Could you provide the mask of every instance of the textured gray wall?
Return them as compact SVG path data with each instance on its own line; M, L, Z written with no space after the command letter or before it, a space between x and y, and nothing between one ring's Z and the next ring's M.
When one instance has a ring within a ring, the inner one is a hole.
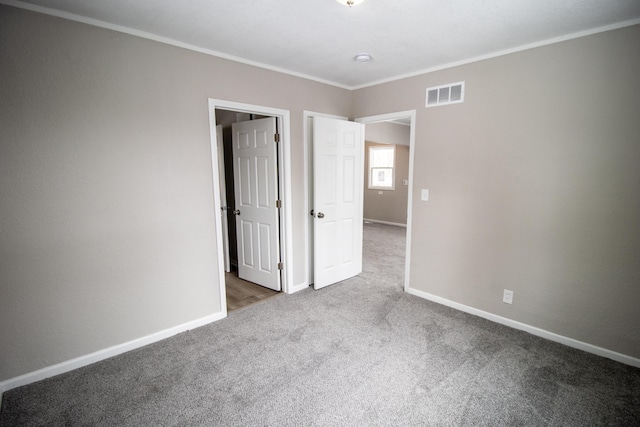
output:
M302 124L304 109L348 116L351 104L351 92L322 84L224 60L132 36L1 5L0 10L0 351L0 381L220 312L214 216L208 108L209 97L291 110L293 213L295 235L303 235L304 209ZM294 239L294 286L304 282L304 239Z
M353 116L361 117L416 108L417 114L414 174L410 287L428 293L636 358L640 357L640 78L640 25L555 44L355 91ZM425 87L466 80L465 103L425 109ZM503 288L515 291L513 306L501 302ZM420 188L430 188L430 201L420 202Z

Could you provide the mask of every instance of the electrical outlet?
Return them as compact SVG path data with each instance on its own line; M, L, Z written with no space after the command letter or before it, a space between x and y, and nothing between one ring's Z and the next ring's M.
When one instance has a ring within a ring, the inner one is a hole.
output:
M513 291L505 289L504 288L503 297L503 302L508 304L512 304L513 302Z

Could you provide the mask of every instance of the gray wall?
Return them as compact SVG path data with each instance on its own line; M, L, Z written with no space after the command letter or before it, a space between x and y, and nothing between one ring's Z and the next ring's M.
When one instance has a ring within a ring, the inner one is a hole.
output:
M212 178L207 98L218 98L291 110L294 235L302 235L305 220L303 178L303 110L356 117L417 109L411 276L413 288L629 355L640 358L640 220L640 103L639 26L570 41L353 92L196 53L123 34L0 5L0 381L128 341L219 312ZM467 81L466 103L424 110L425 87L463 80ZM294 284L304 283L304 239L294 239ZM516 291L513 306L500 303L503 287ZM419 202L420 187L432 190L430 202Z
M221 312L218 284L208 109L209 97L291 110L293 209L295 235L303 235L304 208L303 169L303 109L348 116L352 94L345 90L70 21L0 5L0 363L0 381ZM305 282L303 239L294 239L294 285Z
M410 127L387 122L369 124L365 125L365 171L363 204L364 218L369 219L400 224L407 224L408 186L403 184L403 180L408 180L409 162ZM393 190L374 190L368 188L368 172L369 160L368 151L369 147L382 144L392 144L396 145L395 162L395 185Z
M640 26L633 26L355 91L353 116L360 117L410 109L417 110L412 221L411 288L634 357L640 357L640 129ZM425 109L425 87L466 80L465 103ZM513 306L501 302L503 288L515 291ZM430 201L420 202L420 188L430 188Z

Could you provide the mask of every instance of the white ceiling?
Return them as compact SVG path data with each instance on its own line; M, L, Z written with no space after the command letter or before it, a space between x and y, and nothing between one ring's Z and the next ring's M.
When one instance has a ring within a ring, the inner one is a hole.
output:
M469 61L602 29L640 23L640 0L367 0L351 9L332 0L28 0L24 2L0 0L5 3L79 20L117 29L163 41L349 88L355 88ZM361 52L368 52L374 59L368 63L356 63L352 57Z

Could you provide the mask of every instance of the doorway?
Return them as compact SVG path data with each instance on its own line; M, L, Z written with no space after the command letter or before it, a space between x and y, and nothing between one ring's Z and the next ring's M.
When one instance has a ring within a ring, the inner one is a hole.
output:
M411 233L411 221L413 182L414 148L415 140L415 110L408 110L399 112L358 118L354 121L365 124L365 140L366 138L366 125L370 124L397 121L409 127L409 160L407 181L408 193L406 208L406 237L404 253L404 291L409 288ZM304 115L305 157L305 189L307 193L305 199L307 213L313 204L313 187L312 130L314 117L328 117L341 119L345 118L305 111ZM314 245L313 238L313 226L312 217L305 222L306 228L305 236L307 240L306 274L310 285L314 281L313 249Z
M256 144L256 136L264 133L277 134L277 129L274 117L216 109L216 130L222 211L221 215L225 261L225 285L227 310L231 311L250 305L279 293L281 289L280 274L277 268L280 258L277 217L278 209L274 205L270 210L269 205L274 204L279 197L277 186L277 165L275 141L264 138L260 142L264 144L260 149L262 164L263 176L249 178L244 184L238 181L245 181L245 176L255 175L255 168L246 167L256 162L256 149L251 147ZM266 245L267 255L275 255L275 259L271 260L260 256L261 244L255 249L255 228L272 228L271 232L261 233L259 237L273 242ZM238 137L243 135L247 138L242 143L252 143L244 147L239 147ZM253 206L252 199L264 199L262 206ZM254 187L258 179L262 182L271 181L269 185ZM254 257L247 264L247 255ZM242 204L245 198L249 199L249 204ZM261 220L259 226L255 225L255 220ZM250 248L243 247L248 243Z
M412 204L415 137L415 120L416 114L415 110L409 110L400 112L364 117L355 119L355 121L365 124L365 141L367 138L367 125L386 123L394 123L403 126L409 126L408 145L409 149L408 172L406 185L407 187L406 212L406 235L404 255L404 289L405 293L409 289L410 266L411 233L412 225ZM399 182L394 183L398 186L403 186L402 177L397 177ZM385 226L387 222L395 223L395 221L383 221L377 221Z
M233 228L234 221L230 220L237 209L228 209L233 199L234 191L228 191L233 188L225 178L219 175L220 168L218 142L222 133L224 141L224 131L218 125L225 121L232 122L249 122L253 119L268 117L273 118L277 124L280 141L276 144L275 153L279 167L277 168L276 189L278 202L277 233L276 239L279 243L278 254L269 254L277 258L281 288L286 294L291 292L292 263L291 258L291 194L290 173L291 169L289 132L290 126L289 111L266 107L221 100L209 99L210 128L215 212L221 213L215 217L218 256L221 310L226 314L228 309L226 298L226 275L232 271L234 264L233 260L225 261L227 254L233 255L237 248L236 232ZM224 221L230 230L225 234ZM222 204L226 197L226 205ZM234 263L237 267L237 258ZM226 155L228 163L230 158Z

